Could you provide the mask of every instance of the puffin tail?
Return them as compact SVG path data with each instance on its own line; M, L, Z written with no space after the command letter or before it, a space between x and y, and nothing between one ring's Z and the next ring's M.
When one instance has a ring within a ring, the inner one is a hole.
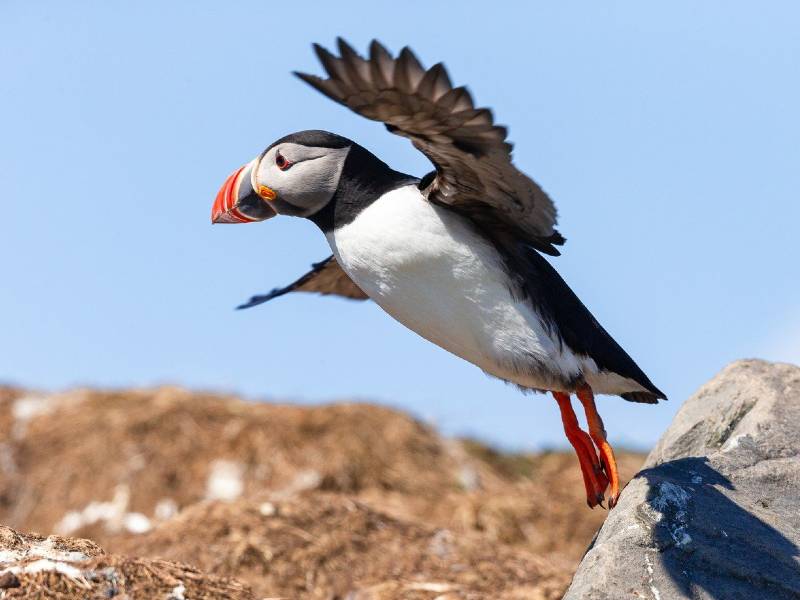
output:
M644 392L628 392L620 394L621 397L626 400L631 402L651 404L657 404L661 400L667 400L666 396L655 387L655 392L648 391Z

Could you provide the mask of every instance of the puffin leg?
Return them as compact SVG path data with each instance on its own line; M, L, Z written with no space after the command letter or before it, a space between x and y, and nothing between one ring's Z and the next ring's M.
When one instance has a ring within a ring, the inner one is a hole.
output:
M620 494L619 478L617 466L612 447L608 442L603 422L597 410L592 389L586 383L577 388L576 394L584 408L591 437L597 447L605 472L610 484L609 508L613 508L616 504Z
M602 465L597 455L597 451L593 442L589 434L581 429L572 408L569 394L558 392L552 392L560 407L565 430L569 427L571 433L573 432L577 440L584 448L582 455L588 459L586 464L591 466L591 471L597 480L601 492L604 492L609 483Z
M569 394L561 392L552 392L553 396L558 403L566 436L576 452L582 473L587 497L587 503L590 508L602 504L604 497L604 492L609 483L604 473L591 439L585 431L581 430L575 414L572 408Z

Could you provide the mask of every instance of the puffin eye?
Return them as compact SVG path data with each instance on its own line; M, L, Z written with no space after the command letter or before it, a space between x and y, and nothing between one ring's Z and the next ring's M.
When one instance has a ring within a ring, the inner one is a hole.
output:
M282 170L286 170L290 167L292 163L285 158L280 152L276 152L275 163L278 168Z

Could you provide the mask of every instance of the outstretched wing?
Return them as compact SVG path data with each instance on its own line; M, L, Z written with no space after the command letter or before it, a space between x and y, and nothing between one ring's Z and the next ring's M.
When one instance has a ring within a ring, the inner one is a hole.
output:
M365 300L369 298L339 266L333 255L326 259L312 265L312 270L288 286L274 289L267 294L254 296L247 302L237 307L238 310L252 307L291 292L313 292L325 295L337 295L356 300Z
M389 131L407 138L435 164L436 173L423 179L421 187L428 200L450 207L468 216L480 226L494 230L501 229L551 255L560 254L553 245L561 245L566 240L556 231L556 209L550 198L536 183L512 165L511 144L506 141L507 128L495 125L491 111L484 108L475 108L469 92L463 87L453 88L444 66L440 62L426 71L407 46L394 59L378 41L372 41L369 59L362 58L339 37L338 45L341 56L337 57L315 43L314 48L329 78L325 79L302 73L294 74L331 99L370 119L383 122Z

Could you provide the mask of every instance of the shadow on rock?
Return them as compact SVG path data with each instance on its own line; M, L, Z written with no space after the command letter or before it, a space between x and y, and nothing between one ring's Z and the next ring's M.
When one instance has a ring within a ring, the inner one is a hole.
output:
M769 598L800 598L800 571L798 546L773 527L753 514L759 507L768 509L767 500L761 500L748 510L731 500L724 492L736 490L731 481L712 466L707 457L690 457L670 461L642 471L636 478L645 478L649 487L645 501L637 509L637 517L650 526L661 564L669 576L686 597L696 597L700 590L706 592L699 596L728 600L735 598L750 598L754 586L764 590Z

